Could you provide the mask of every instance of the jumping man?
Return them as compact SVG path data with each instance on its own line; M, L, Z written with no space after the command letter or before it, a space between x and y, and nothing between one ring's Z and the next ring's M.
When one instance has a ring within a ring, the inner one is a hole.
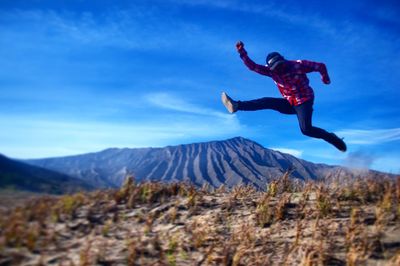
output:
M282 55L277 52L273 52L267 55L265 66L257 64L248 57L247 52L244 48L243 42L239 41L236 46L241 58L249 69L258 73L272 78L284 98L276 98L266 97L259 99L247 101L235 101L228 96L224 91L222 94L222 102L230 113L234 113L239 110L242 111L253 111L267 109L272 109L284 114L296 114L298 119L301 131L305 136L322 139L331 144L341 151L345 152L347 148L343 140L338 137L334 134L312 125L312 117L314 98L314 94L313 90L309 85L309 81L306 74L312 72L319 72L322 77L322 82L326 84L330 84L330 79L325 64L304 60L291 61L285 59Z

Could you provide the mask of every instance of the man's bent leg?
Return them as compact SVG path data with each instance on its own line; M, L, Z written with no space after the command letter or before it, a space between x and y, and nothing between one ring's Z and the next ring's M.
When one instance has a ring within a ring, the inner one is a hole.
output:
M346 151L347 149L346 145L343 140L337 137L334 133L330 133L320 128L312 126L313 101L309 101L294 107L296 111L299 122L300 128L303 134L310 137L322 139L333 145L338 149L342 151Z
M247 101L238 101L238 110L247 111L253 111L269 109L278 111L279 112L285 114L296 114L295 110L289 103L286 99L278 98L265 97L259 99Z

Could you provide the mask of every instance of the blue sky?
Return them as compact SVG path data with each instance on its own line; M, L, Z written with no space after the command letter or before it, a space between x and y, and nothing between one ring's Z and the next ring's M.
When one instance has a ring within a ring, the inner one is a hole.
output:
M178 0L116 1L39 1L1 0L0 8L0 153L16 158L34 158L60 156L98 151L110 147L156 147L186 143L224 139L240 136L254 140L266 147L291 153L301 158L315 162L372 168L400 174L400 81L400 5L393 1L322 1L278 1ZM271 79L250 71L244 66L235 49L236 40L243 40L252 60L264 64L266 53L279 50L287 59L306 59L326 63L332 82L328 87L322 83L317 72L309 75L316 96L313 124L345 137L349 149L347 153L342 153L323 141L305 137L301 134L295 116L287 116L270 111L227 113L220 101L220 91L226 91L235 99L246 100L268 96L281 97Z

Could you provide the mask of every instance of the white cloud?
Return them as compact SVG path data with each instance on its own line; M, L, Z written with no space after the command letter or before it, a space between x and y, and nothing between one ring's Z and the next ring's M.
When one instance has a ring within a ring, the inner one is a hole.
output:
M370 49L365 49L365 43L369 46L373 45L375 46L380 43L392 44L392 40L386 38L382 38L382 28L377 27L370 23L366 24L365 21L358 21L355 15L352 19L339 20L329 16L325 16L317 9L313 9L307 8L299 2L294 4L288 5L281 1L246 1L224 0L201 0L197 1L187 0L170 0L171 2L190 6L206 6L219 9L243 12L265 17L269 20L278 21L282 23L290 23L298 28L307 29L314 29L325 36L344 44L348 47L356 47L357 50L362 49L363 54ZM373 14L382 20L383 19L393 24L394 20L398 21L397 12L390 8L380 6L367 12L369 15ZM392 31L390 35L398 41L398 36L397 31ZM355 4L351 9L358 10L359 5ZM376 49L373 48L375 59L377 54ZM350 6L346 2L347 8L351 10ZM386 57L380 57L382 61Z
M0 131L0 152L12 157L21 158L30 158L60 156L95 151L111 147L135 147L162 146L202 140L213 140L237 135L245 130L235 115L231 115L187 102L179 98L166 94L150 94L144 97L152 105L147 106L149 111L146 120L137 121L133 115L131 121L99 121L94 119L77 117L76 119L47 115L40 117L26 115L22 116L14 115L0 116L0 123L5 130ZM157 107L167 110L153 110ZM178 113L170 112L177 111Z
M305 10L301 9L291 9L289 10L287 5L282 5L279 1L279 3L273 1L263 2L252 2L241 1L219 0L218 1L212 0L190 1L192 0L171 0L172 2L191 6L207 6L222 9L250 13L259 15L274 19L280 20L286 23L316 28L326 33L341 36L337 32L335 25L325 18L314 13L308 13L304 15Z
M162 49L166 51L173 49L183 49L189 42L197 46L199 50L205 47L212 51L215 47L223 48L220 36L212 33L200 25L184 21L178 17L168 19L173 14L165 14L165 10L155 7L151 8L138 4L135 8L125 9L111 9L106 12L98 14L91 12L60 12L52 10L41 10L37 9L25 10L0 11L0 16L7 22L8 27L3 27L0 35L6 40L30 39L37 40L33 43L36 49L39 45L45 50L54 42L60 46L64 45L70 48L74 46L95 45L95 47L107 47L148 51ZM25 45L31 45L28 41ZM29 29L24 26L29 25Z
M364 145L379 144L387 142L395 141L400 140L400 128L393 128L391 129L376 129L370 130L352 129L348 129L337 132L339 135L344 137L346 142L350 144L357 144Z
M284 153L290 154L296 157L301 158L301 157L303 153L303 151L294 149L286 148L272 148L270 149L274 150Z
M151 104L161 108L163 108L176 111L189 113L199 115L209 116L213 116L219 118L229 120L236 120L236 116L231 114L225 113L201 106L190 103L174 95L166 93L152 93L144 96L145 100Z

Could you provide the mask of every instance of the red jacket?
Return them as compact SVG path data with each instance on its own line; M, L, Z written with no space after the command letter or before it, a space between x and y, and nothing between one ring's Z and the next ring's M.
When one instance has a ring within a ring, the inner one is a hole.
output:
M306 74L315 71L320 73L323 77L328 77L327 70L325 64L304 60L300 60L292 61L286 60L284 64L274 71L273 71L267 66L257 64L248 57L246 50L243 47L239 52L242 59L247 67L251 70L263 75L271 77L274 81L283 97L289 101L292 106L296 106L310 100L314 100L314 94L313 90L309 85L309 80Z

